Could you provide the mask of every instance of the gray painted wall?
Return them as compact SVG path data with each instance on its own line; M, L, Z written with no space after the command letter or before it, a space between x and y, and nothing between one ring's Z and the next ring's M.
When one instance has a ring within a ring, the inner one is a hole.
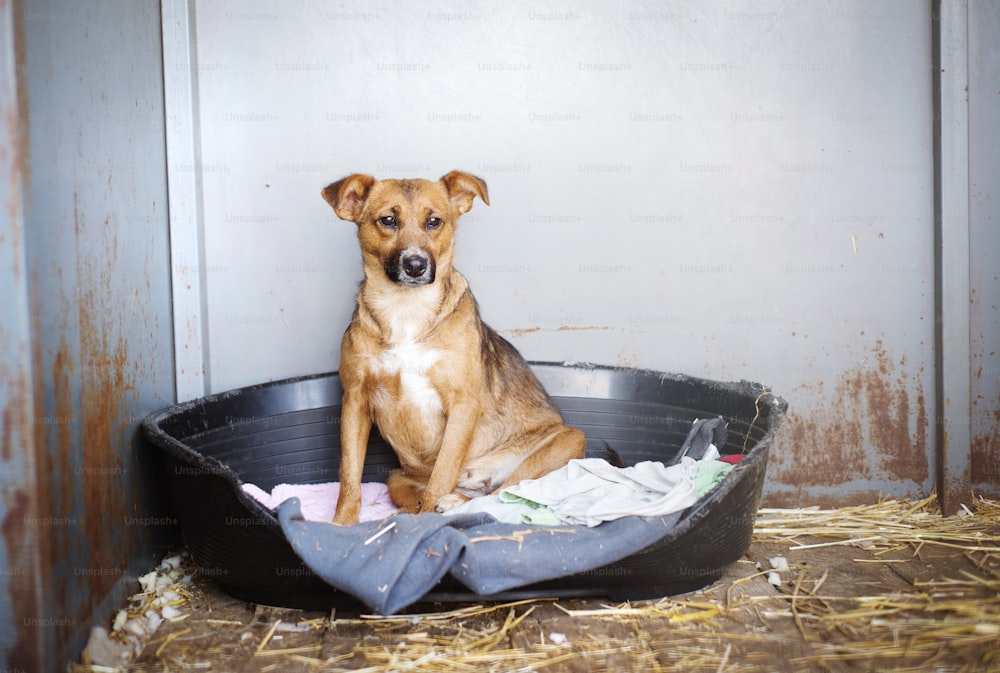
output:
M469 278L487 319L531 359L588 361L766 383L792 403L788 422L775 451L767 489L773 503L927 494L935 485L934 201L931 72L932 16L928 6L902 1L783 3L548 3L377 3L295 6L237 2L199 3L195 24L197 100L203 215L204 338L181 347L203 347L207 391L219 391L271 379L336 369L340 336L349 319L360 268L353 225L338 221L317 193L322 186L355 170L386 177L436 177L455 167L473 171L489 182L492 206L477 203L462 223L457 264Z

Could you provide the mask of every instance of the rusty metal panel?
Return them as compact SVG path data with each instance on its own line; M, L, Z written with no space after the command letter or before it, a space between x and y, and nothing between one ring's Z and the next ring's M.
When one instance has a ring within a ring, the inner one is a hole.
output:
M22 119L29 133L24 189L26 288L20 295L30 314L31 363L34 488L28 495L37 502L38 516L24 520L43 553L32 573L40 584L40 611L15 622L15 637L41 643L45 659L36 670L57 670L76 659L92 623L105 623L138 574L150 568L175 531L170 519L158 513L155 468L137 429L142 417L174 400L160 20L158 4L126 1L99 3L30 2L22 9L23 45L17 68L26 96Z
M971 481L977 493L1000 494L1000 232L1000 138L996 132L1000 127L1000 42L995 38L1000 32L1000 4L986 0L974 0L969 3L968 29L969 33L970 226L971 344L971 404L972 420Z
M0 671L43 671L44 645L41 629L27 627L23 622L43 615L40 574L36 571L44 554L45 536L35 524L39 519L39 499L35 484L35 455L28 290L23 217L23 168L25 164L26 127L16 72L19 21L11 3L2 3L0 7L0 118L4 126L0 139L0 230L0 577Z

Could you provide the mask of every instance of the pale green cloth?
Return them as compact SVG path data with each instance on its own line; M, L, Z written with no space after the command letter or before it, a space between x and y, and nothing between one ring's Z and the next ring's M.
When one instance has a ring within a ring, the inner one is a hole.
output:
M719 485L734 467L733 464L728 463L717 460L700 460L697 464L697 470L694 480L694 487L700 497L706 494Z

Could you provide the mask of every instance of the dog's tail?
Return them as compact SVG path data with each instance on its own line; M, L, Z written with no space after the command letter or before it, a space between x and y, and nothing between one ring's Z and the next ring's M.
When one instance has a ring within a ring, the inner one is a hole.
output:
M601 440L603 446L592 448L588 448L586 457L593 458L603 459L614 467L619 468L629 467L627 463L618 452L609 445L607 441Z

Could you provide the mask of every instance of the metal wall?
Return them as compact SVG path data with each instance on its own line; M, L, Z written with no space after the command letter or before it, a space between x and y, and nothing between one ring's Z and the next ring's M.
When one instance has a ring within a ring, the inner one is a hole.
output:
M170 290L160 11L156 4L126 1L95 3L33 2L0 4L3 120L8 132L0 136L0 154L6 178L1 180L0 277L4 302L0 320L0 388L3 404L0 520L0 671L56 671L77 660L92 623L105 624L135 585L135 577L152 567L175 532L171 520L156 508L157 477L150 452L139 440L138 424L145 415L173 402L175 389Z
M1000 138L996 135L1000 125L1000 42L996 40L1000 26L1000 4L987 0L977 0L969 4L969 37L970 197L970 280L972 295L970 299L972 444L971 457L971 481L975 489L995 493L1000 486Z
M475 172L489 183L492 206L476 204L461 226L457 265L470 279L487 320L532 359L588 361L763 382L788 399L792 408L773 457L766 493L769 503L840 503L929 493L939 484L938 427L943 415L969 430L969 405L940 406L935 271L941 269L934 212L941 199L935 175L933 44L938 25L931 5L911 2L710 3L315 3L307 6L233 1L200 2L179 50L195 85L186 153L196 146L199 191L188 191L202 219L172 224L190 242L174 249L196 262L197 327L178 340L180 396L187 397L300 374L336 369L340 336L349 319L360 268L353 225L337 220L317 192L327 183L357 170L381 177L436 177L456 167ZM987 372L977 413L978 437L997 430L996 374ZM973 327L980 342L998 342L995 309L986 309ZM981 464L972 482L996 489L1000 478ZM968 444L950 452L964 471L970 464ZM951 37L952 52L966 54L965 36ZM992 245L996 234L982 227L977 235ZM975 260L980 269L995 269L986 256ZM996 363L992 347L976 355ZM996 456L980 447L980 464Z
M0 417L0 670L40 670L41 629L23 627L19 621L26 615L40 615L40 597L32 577L43 556L42 536L26 525L28 521L38 520L40 505L36 492L34 428L33 424L30 322L23 211L24 124L19 106L16 43L18 19L13 6L0 3L0 118L5 132L0 135L0 227L0 407L4 411Z

